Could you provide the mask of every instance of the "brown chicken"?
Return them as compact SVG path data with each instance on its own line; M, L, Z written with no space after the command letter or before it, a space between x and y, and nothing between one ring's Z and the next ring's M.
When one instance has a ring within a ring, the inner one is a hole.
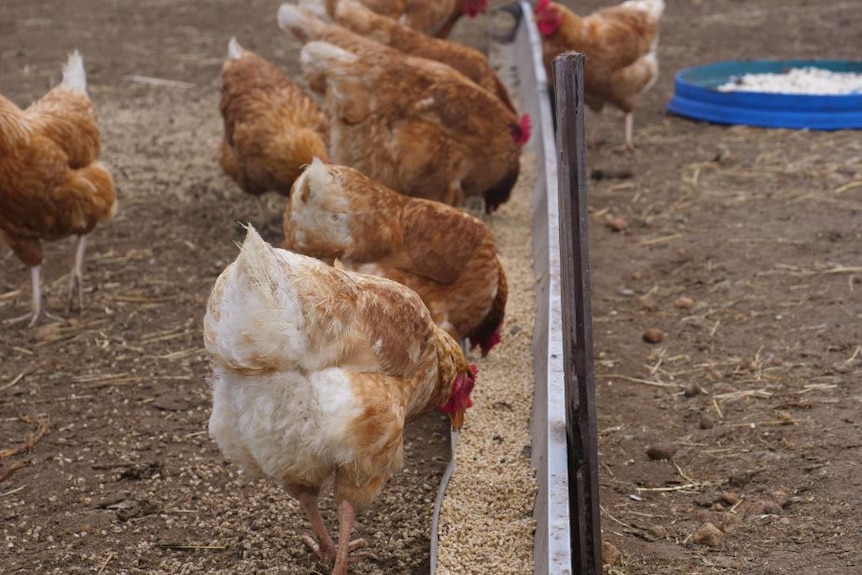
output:
M100 223L112 219L116 211L116 193L112 176L98 160L100 155L100 135L93 104L87 94L86 74L80 54L76 51L69 56L61 83L24 111L0 95L0 236L20 259L31 268L32 290L32 311L27 315L7 321L14 322L30 319L29 325L33 326L47 314L42 303L41 286L42 242L77 236L77 245L69 282L69 309L77 296L78 304L82 308L84 259L87 235Z
M250 226L238 258L221 273L211 292L204 321L204 342L213 362L213 407L208 430L225 455L253 476L263 476L279 482L303 506L317 539L302 538L321 559L335 560L333 575L345 575L354 549L365 544L363 540L350 541L356 513L368 507L392 474L403 465L403 425L437 408L450 416L454 431L461 429L476 374L457 342L433 322L425 305L411 289L386 279L338 269L316 259L269 246ZM339 525L337 546L327 531L317 503L322 485L333 477Z
M224 171L246 193L258 195L271 191L287 196L297 176L314 157L327 157L328 121L318 105L274 65L253 52L243 49L235 39L231 39L222 72L223 81L220 108L224 123L224 135L221 142L220 163Z
M664 9L664 0L629 0L619 5L599 10L585 17L580 17L561 5L547 0L539 0L534 9L534 14L543 44L543 58L549 77L553 79L551 67L552 60L562 52L574 50L585 54L587 58L584 73L585 103L597 114L590 133L597 134L600 115L605 104L609 103L625 113L625 149L633 150L633 133L634 111L639 95L654 84L658 74L657 46L659 21Z
M301 50L301 65L308 82L325 86L326 100L324 108L330 120L331 157L335 162L355 168L390 188L407 195L437 200L452 205L462 205L466 197L481 197L489 214L508 199L519 175L521 149L530 137L530 119L526 114L520 119L497 98L448 66L427 59L412 57L378 43L367 41L361 49L348 51L326 42L310 42Z
M507 295L505 272L498 257L491 232L482 221L456 208L429 200L410 198L390 190L350 167L325 164L316 158L297 180L284 215L284 248L328 261L339 260L346 269L392 279L416 291L430 311L435 323L458 339L469 338L472 347L480 346L483 357L500 340Z
M490 65L487 58L477 50L456 42L430 37L395 20L378 15L356 0L329 0L326 6L335 22L362 36L387 45L410 55L437 61L448 65L491 93L496 95L512 112L516 111L507 90Z
M439 38L446 38L459 19L465 15L472 18L486 11L488 6L488 0L361 0L362 3L375 12L397 21L411 28Z

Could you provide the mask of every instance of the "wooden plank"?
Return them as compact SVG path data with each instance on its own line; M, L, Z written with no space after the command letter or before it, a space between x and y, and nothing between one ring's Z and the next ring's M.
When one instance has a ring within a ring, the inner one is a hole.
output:
M567 52L556 57L552 63L555 89L560 218L561 273L568 453L570 509L573 572L582 575L600 575L602 571L602 545L600 519L596 412L592 356L593 351L588 238L588 214L586 180L586 149L585 145L583 72L585 55L574 52Z

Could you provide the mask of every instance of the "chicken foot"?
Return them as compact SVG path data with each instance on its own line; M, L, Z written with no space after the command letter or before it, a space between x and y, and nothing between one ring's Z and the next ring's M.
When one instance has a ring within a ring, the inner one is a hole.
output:
M9 319L3 321L4 324L13 324L30 319L28 327L34 327L42 318L47 317L56 320L61 320L63 319L46 311L43 304L41 289L41 265L36 265L31 268L32 294L32 308L30 312L21 316Z
M336 561L336 569L338 565L338 553L341 549L341 544L337 549L326 528L318 506L318 495L309 491L302 491L297 498L308 516L313 531L318 541L307 535L303 535L301 539L321 561L330 562ZM347 548L344 552L345 558L344 572L346 575L346 565L365 559L362 555L347 557L349 553L365 546L367 541L360 539L348 542L355 515L351 506L347 534L343 535L344 523L341 509L339 509L339 541L348 541ZM351 505L344 501L342 507L346 504Z
M302 491L297 498L308 516L313 531L318 540L316 541L306 534L301 537L303 541L315 554L319 559L331 561L336 557L336 549L332 539L329 535L322 518L318 505L318 494L307 491Z

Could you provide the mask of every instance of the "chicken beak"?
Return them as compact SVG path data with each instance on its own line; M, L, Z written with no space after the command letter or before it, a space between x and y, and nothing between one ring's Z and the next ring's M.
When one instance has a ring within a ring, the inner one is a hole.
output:
M464 422L465 410L458 410L450 415L452 429L457 432L461 430Z

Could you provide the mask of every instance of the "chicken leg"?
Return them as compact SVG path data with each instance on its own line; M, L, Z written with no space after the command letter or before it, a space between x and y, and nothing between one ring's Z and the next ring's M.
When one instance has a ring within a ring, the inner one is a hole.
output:
M336 567L334 573L341 573L346 574L346 566L362 560L365 556L358 556L348 557L349 553L366 545L366 541L362 539L349 541L350 535L355 518L355 513L351 504L345 501L341 505L339 509L339 545L337 549L326 528L321 515L318 504L318 492L307 487L291 486L288 491L294 493L305 511L317 540L307 535L303 535L302 540L320 560L328 562L336 561ZM339 560L344 564L342 573L338 571ZM343 559L339 559L341 552L345 555ZM344 545L347 549L342 549L342 541ZM349 509L344 509L346 504Z
M75 298L77 292L78 309L83 311L83 265L86 248L87 235L79 235L76 242L75 257L73 267L70 273L69 284L69 288L68 311L72 310Z
M332 561L336 556L336 548L326 528L321 515L318 504L318 493L305 488L300 488L297 498L308 516L313 531L318 540L316 541L307 535L302 536L303 542L322 560Z
M625 118L625 137L624 144L618 148L618 151L634 152L633 137L634 112L627 112Z
M352 504L346 500L340 504L338 512L339 526L339 537L335 564L332 575L347 575L347 568L349 564L361 561L365 557L362 555L349 556L351 552L366 545L365 539L350 540L350 538L355 520L355 511Z

